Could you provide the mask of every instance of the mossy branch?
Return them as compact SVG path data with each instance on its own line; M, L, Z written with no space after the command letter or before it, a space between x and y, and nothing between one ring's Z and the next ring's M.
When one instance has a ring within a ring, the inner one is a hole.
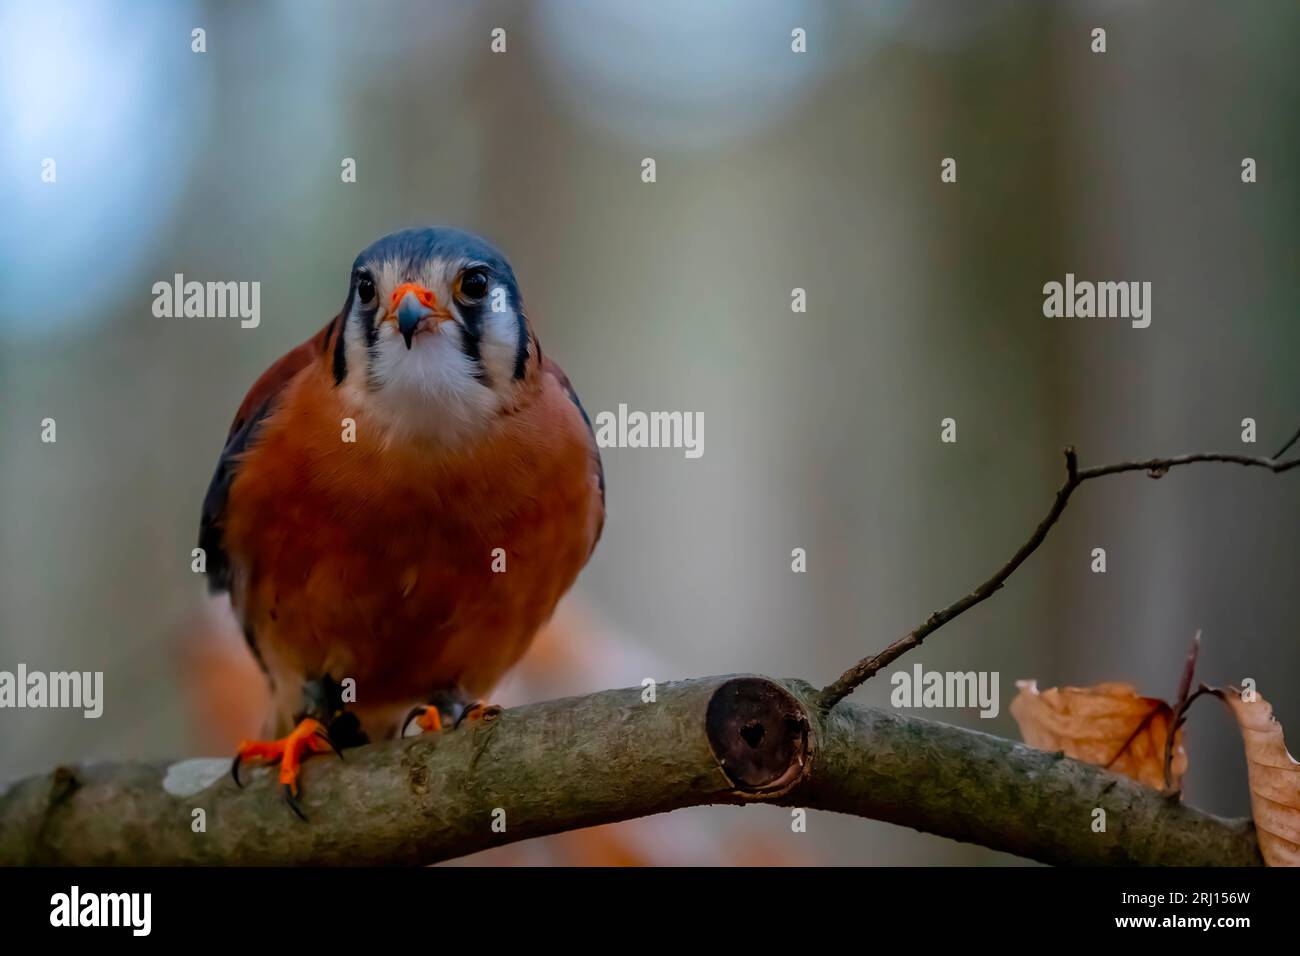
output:
M1250 821L1226 821L1167 799L1157 791L1092 766L974 731L846 703L824 714L809 684L758 677L717 677L659 685L653 702L644 701L642 688L614 690L509 709L494 720L450 732L349 750L344 762L322 755L304 769L302 805L311 820L302 823L287 808L271 774L260 770L243 790L224 773L229 760L66 767L19 782L0 794L0 863L49 865L304 864L426 864L529 838L705 804L763 803L835 811L899 824L1052 864L1260 865L1259 851ZM1093 832L1093 810L1106 809L1106 833ZM204 832L195 832L195 809L204 810Z

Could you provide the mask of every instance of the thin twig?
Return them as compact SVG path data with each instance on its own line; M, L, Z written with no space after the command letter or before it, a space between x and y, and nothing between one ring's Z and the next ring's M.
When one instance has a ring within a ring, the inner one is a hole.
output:
M1274 473L1281 473L1300 467L1300 458L1281 462L1280 457L1300 438L1300 430L1277 455L1267 458L1224 453L1199 453L1168 458L1125 462L1080 470L1074 447L1065 448L1066 479L1057 492L1051 508L1030 537L994 575L967 595L947 607L933 613L918 627L894 641L879 653L862 659L819 693L818 706L826 712L864 682L907 652L921 644L927 636L961 614L992 596L1027 558L1040 546L1065 509L1073 492L1084 482L1112 474L1143 471L1153 478L1159 478L1172 468L1193 463L1216 462L1264 468Z
M1300 427L1283 446L1272 456L1275 460L1281 458L1300 438Z
M1179 788L1174 788L1172 780L1172 759L1177 731L1184 720L1187 709L1200 691L1195 695L1189 697L1201 644L1201 630L1198 629L1193 638L1180 681L1178 693L1165 746L1163 769L1165 791L1170 794L1177 793Z
M1217 689L1202 683L1195 692L1191 693L1181 708L1173 724L1173 728L1169 739L1172 740L1174 735L1186 721L1188 711L1193 703L1202 696L1207 694L1222 698L1221 692ZM1167 750L1166 761L1166 782L1165 796L1178 797L1181 793L1181 785L1177 787L1171 787L1169 780L1169 762L1171 758L1171 751Z

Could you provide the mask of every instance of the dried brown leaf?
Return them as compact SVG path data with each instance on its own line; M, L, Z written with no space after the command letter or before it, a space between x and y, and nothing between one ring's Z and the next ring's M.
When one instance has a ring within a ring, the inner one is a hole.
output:
M1039 749L1064 752L1068 756L1128 776L1150 787L1163 790L1165 749L1174 716L1172 707L1160 699L1139 696L1133 686L1125 683L1105 683L1088 688L1050 688L1039 692L1034 680L1017 681L1019 692L1009 707L1026 743ZM1175 736L1171 767L1171 784L1177 789L1188 765L1181 728Z
M1269 866L1300 866L1300 765L1287 750L1281 725L1273 715L1271 706L1256 693L1254 702L1243 700L1240 691L1230 687L1221 694L1235 717L1242 732L1247 762L1252 811L1262 855Z

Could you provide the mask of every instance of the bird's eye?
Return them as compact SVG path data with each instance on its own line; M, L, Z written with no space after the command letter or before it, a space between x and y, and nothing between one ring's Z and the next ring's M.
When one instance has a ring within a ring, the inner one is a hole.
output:
M466 271L462 276L460 282L460 293L463 298L471 301L481 299L487 294L489 281L486 271L482 269L476 268Z
M357 292L360 299L363 304L368 304L373 301L376 291L374 280L371 276L364 274L359 277L357 284Z

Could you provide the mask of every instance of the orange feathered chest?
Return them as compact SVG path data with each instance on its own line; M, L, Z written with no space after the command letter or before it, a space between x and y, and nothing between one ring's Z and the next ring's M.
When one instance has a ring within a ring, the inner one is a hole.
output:
M224 543L232 565L232 599L276 684L320 677L354 678L359 706L384 706L422 700L436 687L457 686L482 697L518 659L583 567L598 536L603 515L590 435L575 404L557 379L544 374L527 406L504 415L483 434L452 450L397 440L354 408L350 410L321 367L312 366L293 378L238 464L223 525Z

